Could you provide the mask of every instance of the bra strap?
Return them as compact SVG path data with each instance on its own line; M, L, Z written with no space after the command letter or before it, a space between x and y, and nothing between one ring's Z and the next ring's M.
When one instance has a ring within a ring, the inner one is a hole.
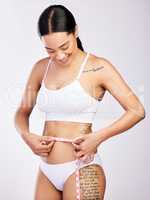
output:
M82 72L86 63L89 56L89 54L88 52L82 64L81 65L80 70L78 74L76 79L79 79Z
M49 60L44 74L42 82L43 81L44 81L48 72L49 67L52 61L52 59L50 57Z

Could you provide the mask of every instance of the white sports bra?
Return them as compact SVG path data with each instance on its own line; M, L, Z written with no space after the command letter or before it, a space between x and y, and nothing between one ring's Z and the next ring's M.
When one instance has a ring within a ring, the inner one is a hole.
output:
M96 112L99 101L97 100L93 97L88 94L81 85L79 79L87 60L89 55L89 53L88 52L81 66L79 72L75 80L73 81L69 84L59 89L52 90L47 88L45 85L44 80L48 71L51 61L51 59L49 60L45 74L41 84L41 88L39 90L36 101L36 104L39 110L45 113L45 121L67 121L88 123L92 123Z

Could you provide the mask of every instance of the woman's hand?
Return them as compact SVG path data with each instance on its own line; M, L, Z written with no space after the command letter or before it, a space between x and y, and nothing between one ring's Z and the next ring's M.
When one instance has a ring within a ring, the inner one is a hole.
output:
M91 133L74 139L73 144L75 148L75 155L77 159L80 159L84 161L85 160L90 156L96 153L97 151L97 147L99 146L100 142L98 141L96 133Z
M28 133L28 137L27 135L25 141L28 146L30 147L34 154L39 155L37 156L47 157L51 150L54 144L54 141L50 140L50 137L48 136L40 136L33 133Z

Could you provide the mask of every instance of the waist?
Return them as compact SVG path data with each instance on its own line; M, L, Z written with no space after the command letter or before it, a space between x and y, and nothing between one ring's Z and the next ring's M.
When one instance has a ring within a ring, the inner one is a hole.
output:
M88 133L92 132L92 124L90 123L80 123L74 122L58 121L45 121L44 129L43 131L43 135L57 137L69 138L72 139L76 137L80 136L84 134L90 134Z
M59 122L50 122L47 124L45 124L45 129L43 133L43 135L50 136L50 140L56 141L55 142L48 156L49 157L43 158L46 162L51 163L61 163L74 160L75 159L74 152L74 148L72 143L75 138L82 136L85 134L90 134L92 133L91 128L91 124L73 124L69 125Z

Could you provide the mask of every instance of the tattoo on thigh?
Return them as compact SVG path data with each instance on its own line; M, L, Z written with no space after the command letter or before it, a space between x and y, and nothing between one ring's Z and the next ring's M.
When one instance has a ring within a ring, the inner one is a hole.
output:
M82 200L103 200L104 193L105 189L105 178L103 173L104 172L100 170L98 166L94 165L90 165L85 167L81 169L80 170L80 185Z

